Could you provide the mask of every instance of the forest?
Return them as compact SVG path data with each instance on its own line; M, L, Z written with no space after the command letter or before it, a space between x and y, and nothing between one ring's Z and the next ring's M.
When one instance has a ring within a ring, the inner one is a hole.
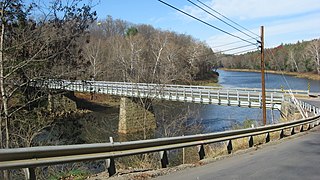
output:
M90 33L90 42L84 45L83 54L88 63L90 70L87 78L91 78L99 80L137 82L162 83L187 83L194 80L210 78L211 69L215 64L215 57L210 47L203 42L199 41L188 35L157 29L149 25L136 25L117 19L114 20L110 15L105 19L93 24L89 27Z
M299 41L294 44L282 44L274 48L265 49L265 57L266 69L269 70L289 72L306 73L312 73L320 75L320 39L316 39L309 41ZM221 59L219 59L220 64L226 68L241 69L252 69L256 70L260 69L260 51L256 51L238 55L221 55Z

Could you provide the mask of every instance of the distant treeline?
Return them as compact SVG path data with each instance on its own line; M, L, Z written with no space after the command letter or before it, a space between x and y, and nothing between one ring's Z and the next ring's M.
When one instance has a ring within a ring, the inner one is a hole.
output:
M316 40L298 42L295 44L282 44L274 48L266 49L265 52L265 57L266 69L271 70L279 71L298 72L312 72L320 74L320 39L314 39ZM230 56L223 56L219 59L222 65L227 68L244 69L260 69L260 51L256 51L240 55Z

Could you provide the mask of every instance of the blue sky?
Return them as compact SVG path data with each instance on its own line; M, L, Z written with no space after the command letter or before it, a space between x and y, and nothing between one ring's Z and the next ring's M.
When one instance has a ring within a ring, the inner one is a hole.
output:
M200 0L204 3L258 35L260 34L260 27L262 24L265 28L265 42L266 47L273 47L285 43L295 43L298 41L315 39L320 37L320 0ZM237 39L205 25L182 14L161 3L157 0L92 0L99 20L105 19L109 14L115 19L120 19L128 21L135 24L149 24L157 28L173 31L190 35L197 39L205 42L216 51L221 51L235 47L245 45L248 43L238 43L227 46L220 46L222 45L238 41ZM162 0L213 25L244 39L250 38L227 26L200 9L196 7L186 0ZM196 0L191 0L198 4ZM256 40L249 40L254 42Z

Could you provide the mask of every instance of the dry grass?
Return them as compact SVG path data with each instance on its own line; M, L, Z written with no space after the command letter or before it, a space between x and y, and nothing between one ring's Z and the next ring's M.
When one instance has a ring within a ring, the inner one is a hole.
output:
M218 143L207 145L205 148L206 153L206 157L212 158L216 158L220 156L227 155L227 143L229 142L221 142L223 143ZM232 144L233 148L232 152L235 152L240 150L244 150L249 148L249 137L244 137L246 138L241 138L232 140ZM266 143L266 134L262 134L253 137L253 147L256 146L258 146ZM270 133L270 141L275 141L279 139L280 137L280 131L278 131ZM289 129L288 132L284 135L288 135L289 136L291 132Z

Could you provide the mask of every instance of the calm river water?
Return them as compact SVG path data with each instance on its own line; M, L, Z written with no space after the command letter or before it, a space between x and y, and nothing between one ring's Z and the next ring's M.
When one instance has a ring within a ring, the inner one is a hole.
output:
M241 125L244 120L248 119L252 119L257 121L258 123L262 121L262 110L260 109L247 108L224 106L212 105L207 105L201 108L201 112L199 117L202 121L206 132L211 132L220 131L232 128L235 125ZM266 88L280 89L282 87L285 89L308 90L308 84L310 84L311 92L320 92L320 81L304 79L286 75L284 76L276 74L266 74ZM235 87L252 88L261 88L261 77L260 73L252 72L238 72L230 71L218 70L219 74L219 84L224 87L237 88ZM280 114L277 110L272 111L268 110L267 115L268 123L275 123L279 120Z

